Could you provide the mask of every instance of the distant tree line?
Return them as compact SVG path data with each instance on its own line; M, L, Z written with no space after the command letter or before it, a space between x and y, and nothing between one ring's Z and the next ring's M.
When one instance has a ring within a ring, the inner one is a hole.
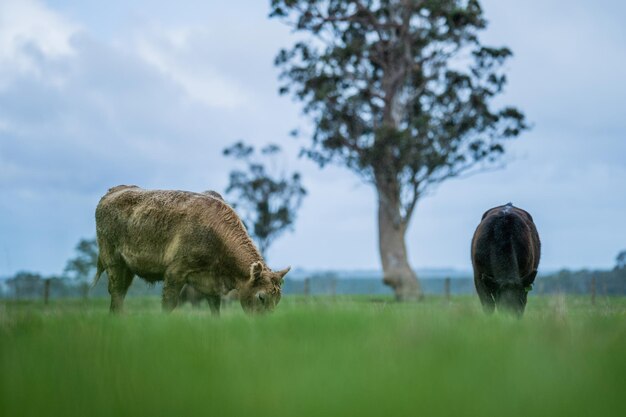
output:
M51 299L69 298L100 297L108 296L107 283L107 279L101 279L95 288L91 288L90 282L79 282L69 276L42 275L38 273L21 271L17 273L12 277L0 282L0 298L23 300L40 300L44 295L44 290L45 282L49 280L49 295ZM130 296L145 296L150 295L159 296L161 291L158 285L148 285L144 280L135 280L129 292Z
M554 294L558 293L577 294L586 294L591 293L592 281L595 277L596 283L596 290L598 294L605 295L626 295L626 268L616 268L612 270L585 270L574 271L564 270L548 275L541 277L535 281L535 287L534 291L541 294Z
M78 275L69 267L62 276L45 276L30 272L20 272L9 279L0 282L0 297L15 299L40 299L44 296L44 280L49 280L50 298L76 298L86 296L85 288L89 288L89 297L103 297L108 294L106 275L94 288L90 288L89 284L95 265L95 259L89 268L81 266L82 275ZM616 257L616 266L610 270L580 270L576 271L564 270L555 273L539 276L535 283L533 294L590 294L595 277L596 294L601 295L626 295L626 250ZM287 279L284 289L286 294L307 294L312 295L331 294L359 294L380 295L389 293L389 288L384 286L381 281L368 278L340 278L332 272L313 274L307 281ZM159 296L161 291L160 284L152 285L142 280L135 280L129 291L129 296ZM453 294L472 294L474 290L472 278L455 278L451 280ZM440 278L425 278L423 287L426 294L442 294L444 280ZM78 258L90 259L87 254L92 253L94 243L87 245L82 240L77 247L77 256L68 261L68 266L75 265Z

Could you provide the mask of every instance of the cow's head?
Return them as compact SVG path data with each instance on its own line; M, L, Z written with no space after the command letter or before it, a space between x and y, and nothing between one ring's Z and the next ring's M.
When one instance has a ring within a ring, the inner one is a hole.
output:
M508 312L520 317L523 315L527 301L527 297L528 293L531 289L537 273L536 269L523 277L509 281L501 281L496 278L483 274L483 281L489 290L498 310Z
M250 268L250 277L247 283L239 290L240 300L243 309L249 313L256 313L272 311L281 299L281 288L284 276L289 272L290 268L275 272L266 267L260 262L254 262Z

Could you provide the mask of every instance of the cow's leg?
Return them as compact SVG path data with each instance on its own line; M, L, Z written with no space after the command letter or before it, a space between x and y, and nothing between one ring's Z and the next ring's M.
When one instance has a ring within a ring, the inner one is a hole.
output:
M180 279L177 275L170 273L166 273L164 281L162 296L162 307L163 311L169 312L173 310L178 304L179 296L184 285L184 281Z
M191 294L189 298L191 303L194 308L198 308L201 307L201 304L204 299L204 297L202 293L192 286L187 285L189 286L189 291Z
M474 278L476 290L477 292L485 313L489 314L493 313L495 307L495 303L493 298L491 294L485 285L480 277L480 274L476 273Z
M206 297L208 301L211 312L214 316L219 316L220 310L221 299L221 295L217 294L211 294L206 296Z
M199 302L204 299L208 300L211 312L215 315L219 315L221 300L220 291L221 285L217 279L208 272L199 272L191 274L187 277L189 284L197 291Z
M188 295L187 294L187 286L183 286L179 295L178 305L182 305L187 302L190 301L188 302L192 303L189 299Z
M129 287L132 282L134 274L127 268L125 264L119 263L107 268L108 282L108 290L111 297L110 311L114 313L122 312L124 299Z

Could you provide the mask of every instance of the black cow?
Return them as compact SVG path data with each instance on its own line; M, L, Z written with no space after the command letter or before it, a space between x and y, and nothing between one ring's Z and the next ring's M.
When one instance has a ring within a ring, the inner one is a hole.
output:
M540 258L540 239L531 215L527 212L508 203L491 209L485 212L473 236L471 251L475 286L481 302L486 312L491 313L497 307L514 313L519 316L523 314L527 300L527 294L531 289L536 276Z

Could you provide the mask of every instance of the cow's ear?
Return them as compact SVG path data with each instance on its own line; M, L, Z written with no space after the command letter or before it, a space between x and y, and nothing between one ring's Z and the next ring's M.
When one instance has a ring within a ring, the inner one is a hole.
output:
M261 262L255 262L251 265L250 270L250 279L252 283L262 280L262 278L263 266Z
M536 277L538 271L536 270L534 270L532 271L522 279L523 286L526 288L532 287L532 285Z
M285 275L290 271L291 267L288 267L284 269L277 272L277 274L281 277L279 278L284 278Z
M290 271L291 267L288 267L284 269L276 272L273 278L276 283L281 286L284 284L284 276Z

